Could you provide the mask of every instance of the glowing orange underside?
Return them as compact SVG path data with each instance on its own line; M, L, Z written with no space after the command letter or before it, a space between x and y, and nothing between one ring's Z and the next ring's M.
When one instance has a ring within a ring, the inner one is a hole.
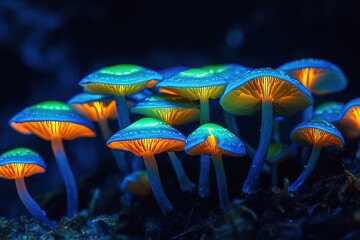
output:
M181 96L191 100L208 99L215 99L220 97L224 90L226 86L224 85L220 85L218 86L205 87L193 88L160 88L160 92Z
M103 102L99 101L83 104L72 104L71 106L75 108L80 114L88 118L92 121L97 122L101 119L107 119L111 118L113 119L117 117L116 106L115 102L114 100L109 103L110 104L106 104Z
M138 92L147 86L148 81L138 83L134 84L123 85L111 84L106 84L96 83L86 84L84 87L87 92L99 94L117 95L121 95L125 96L133 94Z
M205 154L212 155L219 154L223 155L224 154L228 155L232 155L232 154L218 147L217 141L214 135L212 133L206 140L197 146L193 148L189 151L187 153L191 155L198 155Z
M332 146L343 147L343 144L339 138L327 132L318 129L310 128L303 128L305 129L298 130L293 136L294 141L305 145L316 145L325 147L326 146Z
M353 107L349 109L341 120L337 125L343 134L344 134L349 138L355 138L359 137L360 133L360 107Z
M50 140L53 138L61 138L65 140L71 140L80 137L93 137L96 135L94 131L87 127L82 125L68 122L44 121L36 122L12 123L11 127L23 134L34 134L45 140Z
M322 69L312 68L304 68L302 69L296 70L291 72L290 74L300 81L311 93L313 88L313 87L316 83L323 75L326 70Z
M186 109L160 108L154 108L147 112L147 116L157 118L171 125L179 125L193 121L198 120L200 112L199 109Z
M108 144L109 147L115 149L120 149L129 151L138 156L141 156L149 154L157 154L161 153L165 151L180 151L184 149L185 142L177 140L173 140L160 138L152 138L150 139L143 139L127 141L119 141Z
M45 169L35 164L5 164L7 165L0 166L0 177L8 179L12 179L24 177L27 177L37 173L41 173L45 172Z

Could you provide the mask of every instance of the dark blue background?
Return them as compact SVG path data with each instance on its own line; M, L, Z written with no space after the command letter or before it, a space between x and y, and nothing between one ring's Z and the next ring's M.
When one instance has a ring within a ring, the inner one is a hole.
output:
M15 114L27 106L51 99L65 101L81 90L78 83L82 77L103 66L121 63L133 63L156 69L177 65L182 65L198 67L206 64L227 63L237 63L252 67L276 67L285 62L304 57L314 57L328 60L338 65L348 77L349 85L346 91L321 98L322 102L331 99L345 102L359 96L358 77L360 46L360 27L359 14L354 1L331 0L317 1L308 0L300 1L275 0L271 1L220 1L212 3L205 0L179 1L101 1L89 0L74 1L66 0L55 3L40 1L2 0L0 4L0 77L1 81L0 108L0 153L19 146L26 146L35 150L46 159L48 170L45 174L39 175L27 180L31 195L36 196L62 184L48 143L35 136L24 136L8 127L7 122ZM103 158L102 151L98 150L102 139L80 139L72 142L66 142L65 147L72 160L71 164L77 178L95 169L101 164L98 160ZM16 195L15 185L8 180L0 180L1 197L0 216L16 217L26 212ZM247 126L242 129L250 131ZM257 125L253 130L258 131Z

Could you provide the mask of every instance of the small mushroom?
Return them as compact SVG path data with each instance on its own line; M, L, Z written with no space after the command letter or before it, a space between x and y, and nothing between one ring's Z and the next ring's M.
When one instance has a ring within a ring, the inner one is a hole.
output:
M336 65L328 61L321 59L307 58L300 59L288 62L277 68L288 73L293 76L297 79L309 90L311 94L320 95L324 95L338 92L344 90L347 86L348 81L342 70ZM304 110L303 115L303 120L307 120L311 118L313 114L313 104Z
M128 175L121 181L120 186L120 190L125 193L125 198L127 201L128 205L131 205L131 201L134 195L135 196L139 198L145 198L150 195L151 191L151 187L149 181L147 173L145 170L138 170Z
M23 134L34 134L47 141L50 141L53 153L62 176L64 180L67 193L67 212L68 217L72 217L78 212L78 193L76 183L67 158L63 145L63 140L72 140L81 137L94 137L95 135L94 127L91 121L77 113L75 110L65 103L58 101L45 101L26 108L10 119L9 124L15 130Z
M35 219L39 220L48 226L55 226L55 221L50 221L46 215L46 213L36 202L30 195L26 187L24 179L26 177L28 177L38 173L44 173L46 170L46 166L44 161L42 157L38 154L30 149L26 148L16 148L3 153L0 157L0 177L6 179L15 180L16 188L19 196L21 200L27 209Z
M243 186L243 192L247 194L253 194L260 178L261 171L265 162L266 156L271 139L272 131L272 126L273 116L288 116L312 104L313 98L306 88L297 80L284 72L275 69L267 68L261 68L248 72L228 85L221 98L220 103L224 110L236 115L253 115L261 113L262 119L260 133L260 139L257 151L254 157L246 180Z
M125 96L131 95L136 93L148 86L149 84L152 85L151 81L154 80L158 81L163 77L154 70L136 65L128 64L120 64L102 68L88 75L79 82L79 85L82 86L85 91L91 93L100 94L113 95L115 99L119 125L120 129L127 127L131 123Z
M173 206L165 194L161 183L156 160L154 155L167 151L180 151L184 149L185 141L185 136L168 124L160 120L153 118L142 118L123 129L119 131L110 138L107 143L108 147L115 149L120 149L132 152L134 155L143 157L143 158L150 183L154 196L160 207L164 215L174 210Z
M312 146L311 154L307 164L301 174L294 183L290 185L288 190L294 192L298 191L308 178L312 172L316 164L318 158L320 154L322 147L333 146L337 147L342 148L344 144L344 140L339 130L332 124L324 120L320 119L311 119L313 120L308 120L297 125L292 131L290 135L291 139L298 144L308 146Z
M77 94L67 101L67 104L74 108L77 112L86 117L92 121L98 123L105 141L106 142L113 134L109 126L108 121L110 119L116 119L117 115L115 102L113 96L109 95L105 95L84 93ZM125 159L124 152L122 151L113 150L112 153L116 161L117 167L118 167L122 177L126 176L129 172L129 167L127 163L127 159Z
M210 121L209 99L216 99L220 97L224 90L227 84L226 80L219 76L211 73L203 69L193 68L185 71L181 72L174 76L163 80L157 85L162 93L171 93L176 94L191 100L200 100L200 125L207 123ZM210 162L209 155L201 155L199 183L199 195L204 198L210 195L209 177L210 171Z
M221 206L224 211L228 210L230 203L227 188L226 177L223 165L222 155L241 156L245 154L245 149L244 145L239 138L225 128L213 123L207 123L202 125L189 135L186 140L185 147L185 151L187 154L194 155L206 154L211 156L216 172L219 195Z
M200 114L199 108L199 104L188 100L179 96L167 95L158 95L149 97L138 103L131 109L132 113L136 113L141 114L147 117L151 117L159 119L173 126L178 125L184 124L189 122L198 120ZM169 157L174 168L180 187L183 191L187 191L191 192L195 188L195 184L190 181L184 170L180 161L175 153L171 151L166 151Z
M335 123L335 124L339 129L347 138L352 139L359 138L360 136L360 98L356 98L346 103L346 104L343 109L340 119L340 121ZM358 148L355 155L357 159L360 159L360 142L359 140Z
M344 105L344 103L335 101L328 101L320 104L315 108L314 113L312 118L319 118L327 121L328 122L333 123L333 124L339 121L340 121L341 115L343 111Z

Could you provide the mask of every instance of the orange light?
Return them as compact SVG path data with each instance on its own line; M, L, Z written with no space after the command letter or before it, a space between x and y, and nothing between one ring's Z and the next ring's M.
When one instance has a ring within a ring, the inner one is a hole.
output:
M151 80L147 82L146 87L148 88L152 88L160 81L157 80Z
M147 85L147 81L145 82L140 82L135 84L123 85L111 84L93 83L84 85L85 91L89 92L90 93L102 94L115 95L121 95L125 96L137 93L138 92L143 89Z
M45 172L45 169L35 164L20 164L14 163L16 164L7 164L0 166L0 177L8 179L14 179L23 177L27 177L37 173L41 173Z
M312 145L316 145L325 147L326 146L332 146L343 147L343 144L341 140L337 137L332 134L328 133L328 132L313 128L303 128L303 129L296 131L296 132L293 136L295 142L299 142L307 145L311 144Z
M187 152L188 154L193 155L210 154L208 155L223 154L230 155L232 154L218 147L217 140L213 134L209 135L206 140L198 145Z
M199 109L173 108L152 108L154 109L149 109L151 110L147 112L147 116L157 118L171 125L180 125L185 123L190 122L196 119L199 119Z
M169 94L181 96L191 100L208 99L216 99L220 97L224 90L226 86L224 85L220 85L216 86L203 87L193 88L169 88L163 89L165 88L160 88L160 92L166 93Z
M97 101L88 103L80 104L71 104L71 106L75 108L80 114L86 117L92 121L97 122L101 119L107 119L111 118L113 119L117 117L116 109L116 105L114 100L113 99L110 103L106 103L102 101Z

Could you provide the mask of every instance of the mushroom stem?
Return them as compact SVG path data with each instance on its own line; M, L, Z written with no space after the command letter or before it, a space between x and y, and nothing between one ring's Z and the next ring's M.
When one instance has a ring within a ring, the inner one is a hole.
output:
M190 192L195 188L195 184L191 182L187 175L186 174L182 165L181 162L173 151L167 151L168 155L170 158L178 180L180 187L182 191L186 191Z
M294 183L289 186L288 190L291 191L295 192L299 190L299 189L305 182L308 178L312 172L315 166L321 151L321 146L315 146L317 145L313 146L309 160L303 171L299 177L298 177Z
M262 121L260 133L260 139L258 148L256 152L253 160L246 180L243 186L242 191L247 194L251 194L254 193L256 187L259 181L260 175L264 165L269 145L271 140L272 128L273 113L272 102L265 98L262 102Z
M356 159L358 159L359 161L360 157L360 142L359 140L358 147L356 153Z
M119 126L120 130L123 129L131 124L130 118L129 114L126 100L125 96L121 95L117 95L113 98L115 98L117 114Z
M43 210L41 208L33 199L30 195L26 187L25 182L23 177L21 178L16 178L15 181L17 191L20 198L23 203L27 209L32 215L35 218L41 221L47 225L48 226L54 226L55 222L49 220L46 215L46 212Z
M113 156L115 159L116 164L120 172L122 178L129 174L129 168L127 159L125 157L125 152L120 150L115 149L111 149L111 152ZM98 122L100 128L104 139L106 144L107 141L113 134L110 129L107 120L103 118L100 118Z
M165 193L162 186L161 181L158 170L158 166L157 165L156 160L153 154L149 154L143 156L144 161L152 191L157 202L163 214L165 214L171 212L174 208L165 194Z
M67 194L67 216L70 218L74 216L78 211L78 192L74 176L71 170L64 148L63 144L62 139L58 138L53 138L51 141L51 147L61 174L64 180Z
M314 105L312 103L311 105L303 110L303 121L305 121L311 119L311 118L313 114L313 109Z
M200 168L198 192L200 197L203 198L207 198L209 195L210 197L210 185L209 181L210 175L210 156L206 154L202 154L200 158Z
M246 155L247 155L251 158L253 158L255 154L255 152L254 148L243 139L239 132L235 116L229 113L224 110L223 112L225 124L227 129L234 134L242 141L245 146L246 151Z
M209 103L209 99L205 98L200 98L200 125L210 122L210 116Z
M221 205L224 211L228 210L230 205L230 202L228 194L227 186L226 177L223 165L222 156L221 154L215 154L213 155L212 156L213 162L216 174L218 187L219 197Z

